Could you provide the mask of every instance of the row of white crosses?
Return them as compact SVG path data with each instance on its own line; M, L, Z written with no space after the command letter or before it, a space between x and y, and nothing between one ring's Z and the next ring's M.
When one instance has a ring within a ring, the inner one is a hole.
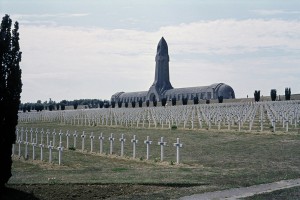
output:
M45 146L43 142L43 136L44 132L42 128L40 132L36 128L35 134L35 138L31 137L30 141L29 142L28 135L28 129L26 128L25 130L22 128L16 130L16 142L18 145L18 157L21 157L21 144L25 144L25 150L24 155L25 159L29 158L28 146L32 145L32 159L36 161L36 148L40 147L40 160L43 161L43 150ZM62 142L61 138L62 134L60 131L60 142L58 147L55 147L54 144L55 138L53 138L54 140L49 142L49 138L47 134L47 141L46 148L48 148L49 154L49 163L53 162L52 161L52 150L57 148L59 156L58 161L60 166L61 165L63 148L62 146ZM15 144L13 144L12 155L16 154L15 153ZM40 136L40 144L38 144L38 136ZM30 129L30 133L32 136L33 129ZM23 140L23 135L25 132L25 140ZM48 130L46 133L49 132Z
M150 146L152 143L148 135L147 138L144 142L146 145L146 160L149 160L150 152ZM179 138L177 138L177 142L173 144L176 148L176 163L179 163L179 154L180 156L179 150L183 145L180 143ZM109 154L113 155L113 148L115 139L113 135L113 133L111 133L109 139L108 137L109 143ZM133 150L132 157L136 159L136 145L138 142L137 138L136 140L136 136L135 134L131 140ZM122 134L120 139L119 137L119 141L121 145L121 149L120 156L123 157L124 155L124 145L126 140L124 136L124 134ZM163 141L163 137L161 137L161 139L158 143L161 147L161 161L163 161L164 157L164 150L163 150L167 143ZM102 154L103 152L103 141L105 138L102 132L99 137L99 153ZM90 137L91 143L90 141L91 148L90 152L93 153L93 141L95 137L93 133L91 133ZM84 149L85 142L85 138L87 135L86 136L84 132L81 136L82 140L82 147L81 151L83 152L85 148Z
M285 131L289 131L289 127L297 128L300 114L299 101L283 101L281 102L262 102L254 103L250 102L242 103L204 104L181 106L154 107L132 108L87 109L83 110L49 111L25 113L19 113L19 117L20 121L45 121L56 122L64 124L88 126L119 126L132 127L155 128L166 128L170 129L172 125L184 128L200 129L204 128L211 129L215 128L219 130L225 127L227 130L235 129L240 130L245 129L251 131L255 128L262 131L268 124L272 124L274 131L278 124L281 124Z
M49 140L49 135L50 131L48 129L46 133L47 135L47 142L46 146L49 152L49 162L52 163L52 153L53 149L57 149L59 154L59 165L61 164L62 158L62 153L64 149L62 145L62 138L64 134L60 129L59 134L59 146L55 147L55 137L56 133L54 128L52 133L53 137L52 141ZM76 148L77 144L77 137L80 136L81 138L81 152L84 152L86 148L85 149L86 138L89 136L83 131L81 135L78 135L76 130L72 136L67 130L65 134L66 140L66 149L69 149L70 137L73 136L74 148ZM43 149L45 146L43 143L43 136L44 132L41 128L40 134L37 134L32 143L33 154L32 158L35 159L35 148L38 146L40 147L41 154L41 160L43 160ZM180 150L178 149L182 147L179 138L177 138L177 142L173 144L176 148L176 163L180 163ZM146 139L143 144L146 144L146 160L149 160L150 154L150 145L152 145L152 141L150 139L148 135ZM23 141L22 141L24 129L17 129L17 135L19 146L19 158L21 155L21 148L20 146ZM111 155L114 153L113 148L115 140L112 132L108 138L109 142L109 154ZM167 142L165 142L163 137L157 142L161 149L161 161L165 160L164 159L164 146L166 146ZM133 152L131 157L136 158L136 146L138 142L135 134L131 140ZM93 132L89 135L90 143L90 153L94 153L94 141L96 137ZM124 155L124 147L126 139L123 133L119 139L121 146L121 151L120 156L123 157ZM102 154L103 152L103 142L105 138L101 132L98 138L99 140L99 153ZM27 134L28 130L26 127L25 131L26 135L26 139L24 143L25 145L25 158L28 154L28 146L29 144ZM39 135L41 139L40 138L41 143L38 145L36 141ZM21 136L19 138L19 132L21 132ZM14 153L14 145L13 147L13 155Z

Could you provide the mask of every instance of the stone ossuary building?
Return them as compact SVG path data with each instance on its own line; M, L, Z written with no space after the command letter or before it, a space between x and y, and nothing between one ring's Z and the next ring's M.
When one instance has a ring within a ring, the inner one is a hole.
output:
M204 86L183 88L173 88L170 82L169 73L169 62L168 47L166 42L164 38L162 37L158 44L157 48L157 52L155 60L156 62L155 73L155 77L154 82L148 91L132 92L120 92L116 93L111 97L111 101L118 102L137 102L141 100L144 102L148 100L151 101L155 100L159 101L163 98L169 100L175 97L177 101L178 100L182 100L182 98L186 98L191 101L194 97L198 97L200 99L216 99L220 96L223 96L224 99L231 99L235 98L234 90L230 86L223 83L216 83L208 86Z

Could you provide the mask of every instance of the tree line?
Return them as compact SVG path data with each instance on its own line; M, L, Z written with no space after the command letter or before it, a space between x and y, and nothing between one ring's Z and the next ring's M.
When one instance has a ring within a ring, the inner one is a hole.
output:
M35 103L21 103L18 109L24 112L29 112L33 110L38 112L43 110L47 110L51 111L56 110L65 110L67 106L72 106L76 110L80 106L84 106L84 108L107 108L111 107L114 108L116 107L121 108L124 104L124 107L128 108L130 103L132 108L138 107L142 107L143 103L143 100L128 102L118 102L106 100L96 99L82 99L69 101L67 100L63 100L59 102L53 101L50 97L49 101L43 101L39 100ZM270 96L272 101L281 100L279 95L277 98L277 89L271 89ZM285 88L285 100L291 100L291 88ZM254 95L254 99L256 102L260 101L261 96L260 94L260 90L255 90ZM175 96L171 100L171 105L176 107L177 100ZM167 105L167 99L162 97L161 102L162 107ZM186 98L182 98L182 105L187 105L189 100L185 97ZM199 99L197 96L193 98L193 104L199 104ZM218 103L223 103L223 96L218 96ZM155 98L152 102L152 106L157 107L157 101ZM148 99L145 103L148 108L150 105L150 101ZM206 100L206 104L210 104L210 100Z
M111 105L109 100L93 99L82 99L69 101L67 100L63 100L59 102L53 101L50 97L49 101L44 101L43 103L40 99L35 103L29 103L31 102L25 103L21 103L18 109L24 112L30 112L34 110L38 112L43 110L47 110L51 111L56 110L65 110L67 105L68 106L72 106L75 110L80 106L84 106L84 108L107 108L111 106Z
M271 100L274 101L279 100L280 102L281 98L280 100L280 95L279 95L277 100L277 90L275 89L271 89L270 94ZM291 100L291 88L285 88L285 100ZM260 101L260 90L255 90L254 95L254 99L256 102Z

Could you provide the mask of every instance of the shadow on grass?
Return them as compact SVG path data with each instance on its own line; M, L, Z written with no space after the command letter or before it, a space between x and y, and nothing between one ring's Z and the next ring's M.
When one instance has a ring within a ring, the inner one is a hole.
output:
M3 200L21 200L19 199L26 200L37 200L40 198L35 197L34 194L29 193L15 189L7 187L3 189L2 189L0 193L0 199Z

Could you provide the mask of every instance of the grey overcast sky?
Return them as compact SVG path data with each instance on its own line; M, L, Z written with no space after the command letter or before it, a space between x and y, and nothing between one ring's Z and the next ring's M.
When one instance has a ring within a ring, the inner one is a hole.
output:
M277 89L279 94L284 94L285 87L291 87L292 93L300 93L300 0L187 0L183 1L179 0L109 0L0 0L0 15L9 14L12 20L20 22L20 43L23 54L21 65L23 82L22 102L35 102L39 100L45 101L51 98L56 101L88 98L105 99L110 99L111 95L120 91L130 92L148 90L154 79L156 46L162 35L166 40L169 47L170 63L170 79L174 88L208 85L219 82L223 82L233 87L237 98L253 96L254 90L260 90L263 96L269 95L271 89Z

